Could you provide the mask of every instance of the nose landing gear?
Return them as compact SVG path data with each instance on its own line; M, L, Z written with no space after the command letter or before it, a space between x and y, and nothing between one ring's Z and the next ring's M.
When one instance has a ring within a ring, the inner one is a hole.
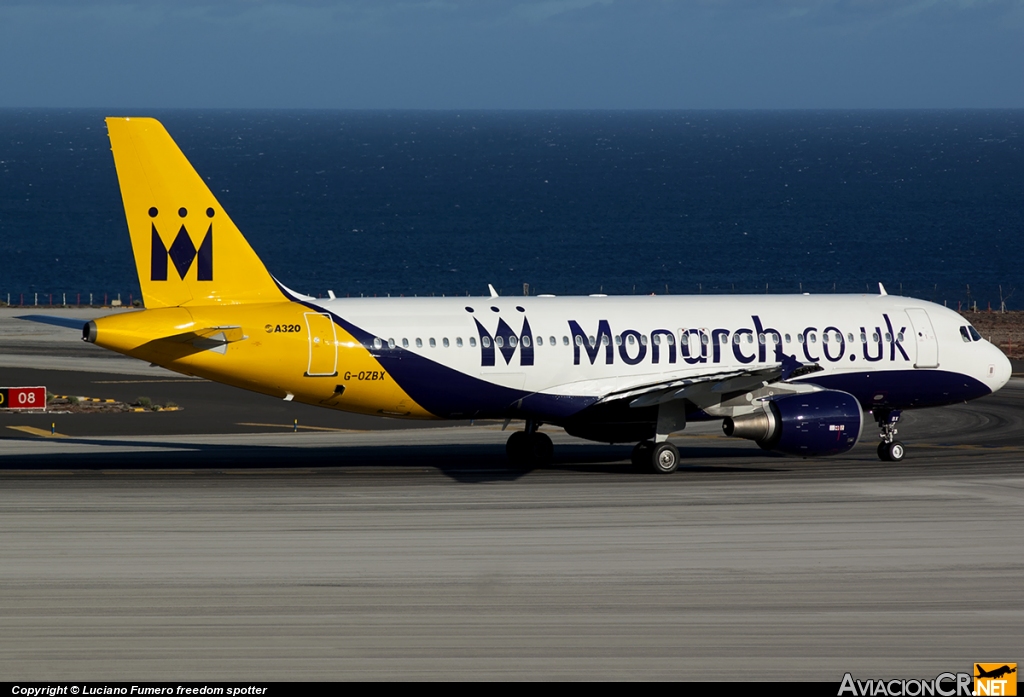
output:
M900 410L874 410L874 415L880 429L880 437L882 441L879 445L877 451L880 460L890 462L899 462L905 457L905 445L895 439L898 431L896 427L901 415Z

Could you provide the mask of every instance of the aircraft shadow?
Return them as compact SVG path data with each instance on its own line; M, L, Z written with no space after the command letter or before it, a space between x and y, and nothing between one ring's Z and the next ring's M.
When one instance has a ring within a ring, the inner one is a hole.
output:
M648 474L635 470L630 462L631 447L583 444L557 446L554 463L541 467L517 467L508 462L503 446L490 444L338 446L310 447L278 447L208 444L150 441L144 446L169 449L125 452L17 454L0 457L0 470L74 470L79 471L156 469L205 471L296 468L352 468L433 469L456 481L469 483L518 479L536 469L615 474ZM681 448L682 461L679 473L782 471L779 455L738 447L686 447ZM124 448L124 441L96 439L82 440L67 438L62 443L82 442L93 446ZM37 440L15 437L4 440Z

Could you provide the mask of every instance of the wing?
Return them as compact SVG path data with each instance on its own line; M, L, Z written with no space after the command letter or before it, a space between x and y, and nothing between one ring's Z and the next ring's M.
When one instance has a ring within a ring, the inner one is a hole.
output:
M638 385L608 393L597 403L603 403L620 400L629 400L630 407L637 408L653 406L687 398L697 391L719 395L750 390L772 383L782 381L823 370L818 364L802 364L792 356L785 356L781 362L753 370L743 369L716 372L659 382Z

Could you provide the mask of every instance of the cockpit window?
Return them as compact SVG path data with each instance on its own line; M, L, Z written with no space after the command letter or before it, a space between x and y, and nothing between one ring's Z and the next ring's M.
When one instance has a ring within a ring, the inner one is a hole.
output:
M980 341L982 338L978 331L972 326L969 325L960 327L960 332L963 342Z

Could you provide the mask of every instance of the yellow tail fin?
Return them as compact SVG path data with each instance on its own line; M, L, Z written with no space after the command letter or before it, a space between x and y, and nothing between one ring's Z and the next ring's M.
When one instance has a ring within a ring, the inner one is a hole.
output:
M150 118L111 118L106 120L144 301L147 308L279 301L282 293L268 271L160 122Z

